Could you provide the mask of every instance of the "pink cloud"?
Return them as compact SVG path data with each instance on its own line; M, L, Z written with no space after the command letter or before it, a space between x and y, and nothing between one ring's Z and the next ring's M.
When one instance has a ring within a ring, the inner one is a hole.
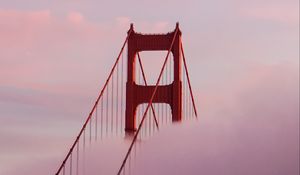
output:
M15 86L19 88L40 89L49 89L49 79L55 77L67 67L70 73L75 74L85 64L90 64L86 60L73 58L80 55L88 56L92 61L97 57L101 63L101 52L99 52L99 48L105 47L107 42L111 42L107 38L113 36L120 37L112 34L118 29L112 30L114 23L110 24L96 23L85 20L82 14L78 12L69 12L64 19L52 14L49 10L34 11L0 10L0 22L1 26L0 31L0 84L8 86ZM63 80L59 88L54 89L66 89L70 90L73 85L67 81ZM47 81L45 77L49 78ZM60 64L57 64L59 60ZM107 45L112 46L112 44Z
M118 24L124 27L127 27L127 29L130 24L131 19L129 17L123 16L119 16L121 17L117 17L116 20Z
M9 10L0 10L0 14L1 22L7 22L3 20L7 19L8 20L12 18L19 19L24 19L38 21L45 21L45 19L50 19L51 17L50 11L48 10L31 11L27 11Z
M79 23L83 22L84 18L82 14L78 12L70 12L67 16L67 18L70 22L75 23Z
M8 46L13 47L18 46L23 49L32 46L32 37L37 31L42 30L49 26L52 20L52 18L49 10L35 11L28 11L4 10L0 10L0 24L1 22L0 35L1 39L0 44L1 48L4 48Z
M242 11L243 14L249 17L250 17L261 20L271 21L289 24L291 25L295 25L299 23L299 11L296 6L290 6L281 4L279 5L273 5L248 8L244 8Z

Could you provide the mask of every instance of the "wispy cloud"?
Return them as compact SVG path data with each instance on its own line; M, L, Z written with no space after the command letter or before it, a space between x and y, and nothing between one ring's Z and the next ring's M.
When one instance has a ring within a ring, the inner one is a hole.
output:
M291 25L295 25L299 24L299 7L293 5L279 4L268 4L270 5L265 5L254 7L243 8L241 11L246 17L254 18L255 19L265 21L276 22Z

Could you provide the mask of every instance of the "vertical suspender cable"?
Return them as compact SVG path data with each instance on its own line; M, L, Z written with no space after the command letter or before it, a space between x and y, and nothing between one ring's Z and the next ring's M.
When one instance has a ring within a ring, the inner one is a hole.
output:
M117 72L116 72L117 74L116 87L117 85L116 90L116 135L119 135L117 134L118 132L118 122L119 116L118 114L119 110L118 103L119 99L118 97L119 91L118 93L119 89L119 86L118 88L119 84L119 63L117 66Z
M183 73L182 72L183 84L182 92L183 92L182 98L183 100L182 99L183 103L183 108L182 112L183 110L184 119L186 119L185 108L185 77Z
M98 117L98 103L95 110L95 142L97 139L97 131L98 127L97 129Z
M131 155L129 155L129 161L128 174L131 175Z
M76 175L79 175L79 144L80 146L79 142L80 144L79 140L77 143L77 147L76 160Z
M114 99L113 101L114 96L113 98L114 92L114 86L113 88L114 81L114 77L112 74L112 80L111 84L112 88L111 93L112 91L111 96L111 117L110 115L111 121L111 134L113 134L113 120L114 116L113 111L114 113L114 108L112 107L114 107L113 103Z
M101 115L100 119L101 125L100 123L101 129L100 127L101 134L100 132L101 138L102 140L103 132L103 96L101 99Z
M146 139L147 135L147 120L149 117L149 112L146 113L145 122L144 120L145 124L143 125L144 131L144 135ZM142 116L141 117L142 119Z
M84 128L83 135L83 164L82 164L83 166L82 171L83 169L83 174L85 174L85 130Z
M150 115L148 119L149 129L149 137L151 135L150 132L151 134L151 130L152 126L151 128L152 125L151 124L153 120L152 119L152 115L150 114L152 114L150 110L149 115ZM153 105L152 107L153 112L154 110Z
M84 129L83 140L83 151L86 151L85 150L85 136L86 138L85 134L85 130ZM84 152L84 153L85 153L86 152Z
M124 168L123 175L127 174L126 173L126 165Z
M158 118L158 122L161 123L161 119L160 121L161 116L160 111L161 103L158 103L157 106L156 110L157 109ZM158 95L160 96L160 92Z
M70 160L70 175L72 175L72 153L71 151Z
M165 118L165 105L166 104L162 103L162 122L160 123L164 124ZM164 69L162 77L162 81L163 85L167 85L165 83L165 71Z
M108 122L109 124L108 119L108 115L109 109L108 111L109 107L108 108L109 104L109 86L107 86L106 97L107 97L106 100L106 137L108 134Z
M187 108L187 104L188 98L187 93L187 89L186 82L187 84L186 79L186 75L184 72L185 82L184 86L185 86L184 92L185 90L185 111L186 119L188 117ZM185 68L184 69L185 71Z
M188 117L187 109L188 105L187 103L188 101L188 95L187 94L188 92L186 84L186 75L184 72L185 81L185 85L184 83L185 89L184 88L185 94L185 113L187 119Z
M191 99L189 99L189 117L192 118L192 110Z
M92 117L89 122L89 130L90 134L89 132L90 136L89 134L90 138L89 136L89 142L91 145L92 133Z

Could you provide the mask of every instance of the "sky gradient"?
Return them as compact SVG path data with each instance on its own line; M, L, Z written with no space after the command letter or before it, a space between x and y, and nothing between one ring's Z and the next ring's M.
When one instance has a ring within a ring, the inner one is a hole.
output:
M30 0L22 2L14 0L6 1L0 0L0 175L41 174L53 174L68 149L65 145L70 145L80 128L108 74L124 40L130 23L134 23L136 31L146 33L165 33L173 30L177 21L180 25L184 47L199 115L199 120L166 128L143 145L144 154L141 154L137 174L170 174L187 172L189 174L252 174L265 175L284 174L295 175L299 173L299 1L295 0L238 1L234 0L223 1L219 0L205 1L200 0L172 1L114 1L72 0L60 1L56 0L50 1ZM156 64L146 61L145 70L151 70ZM124 144L120 144L125 146L113 147L123 153L127 146ZM106 143L111 146L121 142L112 140ZM159 158L160 164L152 163ZM165 146L169 144L175 145L172 148ZM109 166L119 166L118 162Z

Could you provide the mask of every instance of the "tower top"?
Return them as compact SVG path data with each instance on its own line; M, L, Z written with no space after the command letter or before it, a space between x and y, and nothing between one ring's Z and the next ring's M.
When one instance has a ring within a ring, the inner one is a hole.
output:
M134 33L137 33L137 32L134 31L134 24L133 23L130 23L130 27L127 33L129 33L130 31ZM168 34L173 33L177 28L179 32L181 34L181 32L179 28L179 22L176 22L175 30L171 32L168 32ZM142 34L140 33L140 34ZM139 32L138 33L139 33Z
M176 28L180 29L179 28L179 22L176 22Z

